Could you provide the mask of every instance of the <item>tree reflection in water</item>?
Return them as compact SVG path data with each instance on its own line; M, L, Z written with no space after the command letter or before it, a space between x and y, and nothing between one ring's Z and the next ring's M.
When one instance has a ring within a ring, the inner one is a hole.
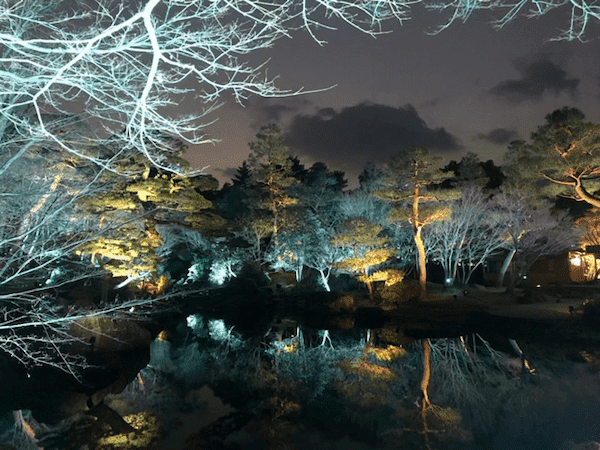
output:
M404 346L379 343L380 330L315 330L295 324L278 333L244 339L232 327L209 320L196 320L191 333L173 338L167 374L157 367L147 367L121 394L108 396L105 403L123 416L143 410L156 416L164 433L162 439L168 441L172 436L199 449L242 436L264 444L267 449L298 448L314 445L315 440L351 439L365 443L362 449L397 449L401 444L410 448L479 449L483 439L487 442L497 433L501 423L520 416L536 389L510 367L508 355L493 349L483 337L477 334L457 338L423 339ZM214 392L214 397L204 395L197 401L191 393ZM196 426L182 431L183 424L204 423L202 430ZM214 402L222 405L216 409L210 407ZM227 333L216 333L217 327Z
M299 429L319 427L345 434L369 436L380 442L403 441L421 435L427 446L434 444L429 439L463 442L473 440L474 433L489 432L512 404L516 408L521 401L522 382L508 366L508 355L494 350L479 334L460 338L426 339L406 346L378 345L375 338L379 331L360 332L355 330L341 332L304 329L295 323L293 328L265 336L265 340L248 340L233 349L218 341L206 330L194 329L195 339L175 351L178 367L174 375L191 386L204 384L228 386L228 395L215 389L219 396L246 397L258 417L254 432L271 442L287 442L300 436ZM201 370L192 368L195 364L203 366ZM230 330L230 339L236 334Z

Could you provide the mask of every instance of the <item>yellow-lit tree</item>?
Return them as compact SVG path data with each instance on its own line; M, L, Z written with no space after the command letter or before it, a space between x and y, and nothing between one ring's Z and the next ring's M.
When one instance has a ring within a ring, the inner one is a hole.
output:
M439 169L440 158L430 155L427 149L420 147L413 147L399 153L388 162L386 168L386 188L376 191L375 195L385 200L401 203L391 211L389 218L391 222L398 222L407 221L412 225L415 244L417 248L418 256L419 279L421 298L424 298L427 294L426 282L427 278L426 263L426 251L422 233L424 228L433 222L446 219L450 214L450 209L438 202L460 198L460 193L454 190L435 190L427 189L428 186L439 184L449 176Z
M210 176L197 176L190 178L151 167L141 156L122 161L118 167L120 173L109 172L104 175L107 188L100 195L85 197L77 203L80 211L90 216L98 217L101 235L79 247L78 251L91 255L91 259L101 265L115 277L128 277L128 281L142 280L139 286L150 291L160 291L167 281L157 275L158 267L162 261L155 251L164 243L156 228L157 224L169 223L201 230L212 229L225 226L225 221L214 214L203 214L213 205L199 192L218 188L218 181ZM185 149L184 145L173 143L179 146L178 155L173 155L169 158L182 165L186 164L181 155Z
M597 194L600 187L600 126L587 121L583 112L575 108L564 107L547 115L544 124L531 134L530 142L520 140L511 142L505 157L503 169L508 175L508 184L516 189L551 198L556 195L587 203L600 209L600 198ZM539 183L541 177L551 183Z
M583 228L585 234L580 237L579 242L580 247L585 248L589 246L600 246L600 208L592 208L591 210L587 211L585 215L575 221L574 225Z
M342 226L341 230L331 241L331 246L348 248L352 250L352 257L342 260L334 265L339 269L360 274L358 279L366 284L371 298L373 294L373 281L386 281L386 283L393 283L402 279L400 272L393 274L389 271L377 271L371 274L371 269L382 264L395 255L394 249L388 247L389 241L388 237L380 236L383 227L361 217L349 218Z

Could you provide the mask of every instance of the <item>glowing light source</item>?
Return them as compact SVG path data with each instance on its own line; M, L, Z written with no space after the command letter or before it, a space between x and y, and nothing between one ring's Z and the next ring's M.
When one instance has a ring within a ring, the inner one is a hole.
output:
M573 266L581 266L581 259L579 255L575 255L570 261Z

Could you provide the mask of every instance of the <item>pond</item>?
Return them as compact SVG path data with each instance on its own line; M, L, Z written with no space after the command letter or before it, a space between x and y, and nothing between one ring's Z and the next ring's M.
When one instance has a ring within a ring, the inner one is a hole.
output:
M103 413L73 415L69 424L55 427L40 424L37 416L23 407L21 423L32 425L36 441L27 435L27 427L15 428L15 413L3 416L3 443L13 449L90 449L142 448L167 450L218 449L402 449L545 449L567 450L587 448L600 440L600 385L599 334L593 325L569 316L562 319L509 318L451 304L403 305L392 310L362 307L358 304L336 305L313 296L303 303L295 296L273 296L246 304L189 301L162 323L165 329L151 342L148 364L131 376L122 392L103 395ZM106 410L115 412L140 431L117 433L110 428ZM98 412L95 399L87 407Z

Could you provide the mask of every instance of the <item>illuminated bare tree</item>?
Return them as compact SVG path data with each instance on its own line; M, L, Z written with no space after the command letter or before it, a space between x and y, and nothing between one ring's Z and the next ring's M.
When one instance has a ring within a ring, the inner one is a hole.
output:
M79 380L81 374L79 370L89 366L83 355L71 354L68 349L73 343L83 341L73 334L73 328L81 320L96 316L139 318L148 314L154 302L147 299L139 299L116 303L93 310L77 310L53 305L53 299L44 293L44 289L31 289L12 294L3 294L0 298L0 334L0 350L19 361L27 369L38 366L50 366L72 375Z
M171 168L164 155L170 150L156 135L156 130L198 145L209 141L202 136L202 118L216 107L216 102L223 93L230 92L239 102L248 95L278 96L298 93L277 89L272 81L261 75L261 65L254 67L239 61L239 57L259 49L271 47L275 41L297 28L307 28L312 36L322 12L341 19L369 34L379 33L382 22L393 17L402 18L403 3L392 1L374 3L364 0L345 3L317 2L310 4L293 1L276 2L228 1L194 2L149 0L136 4L132 2L87 2L22 0L11 2L3 0L0 5L0 96L0 116L5 127L12 124L27 140L53 140L65 150L107 168L129 151L141 152L158 168ZM93 120L103 131L96 138L119 134L124 142L121 155L100 155L87 148L66 143L56 131L50 128L44 113L82 111L84 118ZM198 113L182 117L174 111L180 100L191 93L199 99Z
M446 23L434 29L434 33L439 33L448 27L456 21L466 22L475 10L489 10L504 11L499 18L492 22L496 28L502 28L520 16L530 17L542 16L557 8L570 8L570 18L567 29L561 30L559 35L551 39L557 41L564 40L569 41L578 40L582 42L586 41L585 35L589 25L596 22L600 16L600 8L594 2L579 2L575 0L565 1L552 0L547 2L539 0L525 0L492 2L476 0L449 0L440 2L424 2L428 9L446 10L450 13Z
M582 230L573 227L573 220L563 211L553 212L548 202L536 203L524 192L516 192L499 194L495 197L496 209L495 213L500 221L505 224L506 236L506 245L509 251L502 266L497 283L500 287L510 263L514 263L516 275L524 275L535 261L542 256L559 254L577 243ZM518 276L509 283L509 289L518 281Z
M80 180L76 169L55 158L51 148L39 149L36 155L29 151L28 158L22 158L11 164L11 170L4 172L0 178L2 189L0 196L0 299L5 291L16 292L22 289L26 290L48 279L51 272L57 269L57 263L93 234L96 227L89 221L76 217L75 203L81 198L81 192L86 191L91 194L90 188L95 178L88 182ZM1 158L0 162L4 162L7 158Z
M451 206L451 214L450 219L434 223L432 227L429 248L432 259L440 262L444 271L447 285L452 285L458 279L461 284L467 284L475 270L482 265L492 255L506 246L506 233L502 221L497 221L495 216L490 214L491 206L486 200L481 188L474 186L468 186L462 190L462 197Z

